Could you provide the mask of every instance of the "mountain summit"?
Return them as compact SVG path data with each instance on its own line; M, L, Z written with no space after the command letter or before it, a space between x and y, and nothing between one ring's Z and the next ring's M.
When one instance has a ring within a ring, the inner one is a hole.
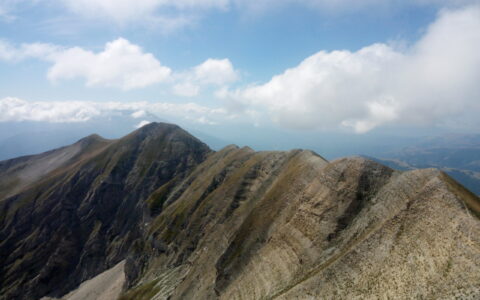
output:
M197 165L209 155L210 148L174 124L156 123L146 126L121 139L109 141L94 135L81 140L73 145L42 154L0 162L0 182L4 186L0 203L0 280L2 299L38 299L45 295L60 296L71 290L83 281L113 266L126 257L135 241L142 237L144 223L148 218L145 201L152 192L166 183L180 181Z
M455 297L474 299L480 297L480 202L478 198L442 172L432 169L399 172L367 159L354 157L329 162L308 149L283 152L256 152L247 147L228 146L217 153L176 125L153 122L118 140L105 140L97 136L90 136L70 146L37 155L0 162L0 299L38 299L45 297L72 299L272 299L430 298Z

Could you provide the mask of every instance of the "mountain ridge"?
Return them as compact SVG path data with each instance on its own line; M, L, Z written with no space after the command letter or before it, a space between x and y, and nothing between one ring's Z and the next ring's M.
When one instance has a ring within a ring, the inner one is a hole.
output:
M216 153L176 125L154 122L118 140L106 140L94 135L76 142L94 147L70 168L59 167L37 181L0 201L0 294L0 298L37 299L44 296L61 297L75 289L79 284L113 272L125 280L122 290L116 282L116 291L121 299L285 299L311 297L321 298L390 297L437 297L443 295L471 297L479 296L480 269L480 199L445 174L434 169L399 172L362 157L343 158L329 162L311 150L271 151L256 152L249 148L229 145ZM0 167L0 183L14 164L11 160L9 169ZM63 153L61 148L29 159L43 159L45 155ZM96 286L90 281L79 288L87 289Z
M123 139L112 141L73 164L66 167L47 171L40 180L26 187L23 191L0 202L0 213L2 211L0 252L3 261L0 279L2 288L14 287L1 293L8 297L17 297L36 298L36 295L48 294L52 288L59 290L53 296L67 292L77 284L124 258L129 246L139 233L144 208L136 204L158 185L176 176L180 177L211 151L208 147L176 126L164 124L158 126L155 137L171 141L163 151L150 153L157 148L156 139L150 139L142 133L145 129L137 131ZM19 273L15 270L24 268L31 263L34 274L29 275L32 279L26 281L24 272ZM94 136L80 141L73 146L97 144L98 138ZM45 155L60 153L67 147L54 152L26 158L28 159L41 159ZM27 287L27 295L18 296L20 286ZM53 280L62 285L60 288L52 287ZM14 229L25 228L20 232L13 236ZM72 280L63 275L73 273ZM121 243L112 248L110 243ZM147 159L149 167L145 168ZM120 235L119 241L114 239Z

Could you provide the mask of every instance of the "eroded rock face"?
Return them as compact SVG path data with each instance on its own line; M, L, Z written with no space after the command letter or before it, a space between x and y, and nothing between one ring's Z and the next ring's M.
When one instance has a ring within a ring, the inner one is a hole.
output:
M480 267L480 221L471 214L479 203L477 198L463 189L441 172L431 169L400 173L364 158L346 158L329 163L310 151L272 152L255 153L249 149L241 149L230 147L213 155L196 169L168 198L166 208L149 226L141 275L131 279L135 284L123 299L148 299L140 297L138 291L149 287L153 299L317 299L448 297L479 297ZM181 269L174 280L158 280L174 269Z
M229 146L214 154L203 144L175 126L153 124L118 141L102 141L88 154L81 150L67 161L75 162L66 167L64 161L46 176L0 202L1 296L35 299L45 295L61 296L91 278L125 259L125 290L120 299L272 299L439 298L444 297L479 298L480 266L480 200L443 173L433 169L398 172L364 158L347 158L329 162L311 151L295 150L284 152L256 152L247 147ZM12 174L24 174L18 170L34 165L2 162L0 166ZM28 158L34 162L47 160L42 156Z
M109 141L83 140L72 146L44 154L0 163L3 172L0 176L3 180L12 175L23 186L20 191L0 201L0 299L37 299L45 295L58 297L73 289L80 283L113 266L125 258L130 249L140 244L144 223L149 218L147 198L157 188L170 181L174 182L183 178L211 152L207 146L175 125L165 124L151 124L119 140ZM54 169L36 167L49 164L48 162L54 162ZM27 173L37 176L36 180L24 179Z

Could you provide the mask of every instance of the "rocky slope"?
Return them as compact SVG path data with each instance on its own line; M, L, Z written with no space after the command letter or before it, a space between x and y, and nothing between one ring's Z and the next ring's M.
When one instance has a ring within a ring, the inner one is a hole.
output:
M150 230L143 249L138 252L144 254L141 277L136 286L124 295L124 299L332 299L439 298L445 297L480 298L480 221L472 214L480 212L479 199L444 174L434 169L412 171L401 173L362 158L346 158L329 163L310 151L272 152L255 153L249 149L238 149L231 147L217 153L202 164L167 198L165 211L149 225Z
M480 298L480 200L442 172L432 169L398 172L365 158L347 158L329 162L311 151L297 150L286 152L255 152L249 148L228 147L215 153L176 127L163 124L153 124L119 141L101 142L92 154L72 167L60 166L38 183L0 201L1 225L1 295L15 296L21 299L35 299L42 296L62 296L82 283L125 260L125 286L120 299L398 299ZM102 273L69 295L102 294L91 289L111 273ZM171 130L176 134L151 134ZM11 166L0 170L16 170Z
M151 124L119 140L106 141L96 136L91 136L71 146L39 155L0 162L0 181L3 185L0 205L0 299L37 299L45 295L58 296L65 294L82 282L113 266L124 259L141 235L145 221L150 216L147 198L157 188L167 182L179 181L211 152L208 147L175 125L161 124Z

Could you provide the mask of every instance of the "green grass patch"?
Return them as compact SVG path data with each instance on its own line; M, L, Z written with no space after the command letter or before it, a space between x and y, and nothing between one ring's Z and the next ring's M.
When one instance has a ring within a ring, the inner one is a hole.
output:
M160 279L156 279L152 281L141 285L132 289L132 290L128 291L122 295L119 299L120 300L148 300L155 296L161 289L161 287L156 286Z
M165 202L166 201L171 190L174 185L172 180L171 180L153 192L146 202L147 202L150 213L150 215L154 216L159 214L162 210Z

